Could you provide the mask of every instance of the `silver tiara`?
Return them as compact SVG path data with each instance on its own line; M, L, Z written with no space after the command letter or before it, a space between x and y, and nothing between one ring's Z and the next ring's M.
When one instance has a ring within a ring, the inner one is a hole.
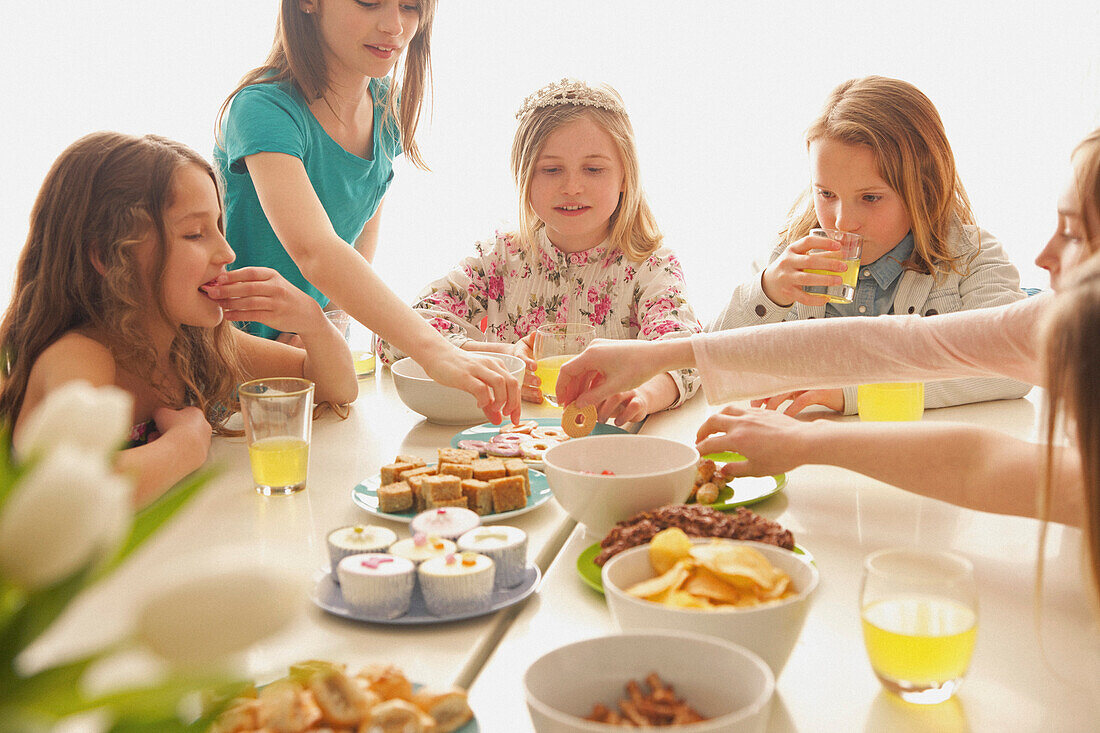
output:
M601 89L591 87L579 80L564 78L559 82L550 83L525 98L516 116L518 120L535 109L563 105L585 106L604 109L625 115L625 109L617 96Z

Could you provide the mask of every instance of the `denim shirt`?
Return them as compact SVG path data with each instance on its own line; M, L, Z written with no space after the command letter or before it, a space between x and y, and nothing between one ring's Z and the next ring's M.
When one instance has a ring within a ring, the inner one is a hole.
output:
M904 269L903 264L912 254L914 247L913 234L910 232L893 248L870 265L861 265L852 302L846 304L832 303L826 304L825 317L872 316L891 314L894 295Z

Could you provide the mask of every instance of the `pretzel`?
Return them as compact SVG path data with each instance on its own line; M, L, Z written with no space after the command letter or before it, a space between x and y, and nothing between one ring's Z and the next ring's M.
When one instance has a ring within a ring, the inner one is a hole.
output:
M533 430L531 434L533 438L559 442L564 442L570 438L563 428L556 426L545 426Z
M539 427L538 421L532 420L526 420L516 424L504 424L498 429L500 434L516 433L525 434L529 434L535 429Z
M586 436L594 430L597 419L597 412L594 405L589 405L582 410L571 404L564 408L562 419L562 429L572 438L578 438Z
M623 727L673 726L707 720L683 700L677 697L672 687L666 683L655 673L651 673L645 680L650 689L650 694L646 695L639 684L633 680L628 681L625 686L626 697L618 701L618 711L612 710L600 703L594 704L592 711L584 720L613 724Z

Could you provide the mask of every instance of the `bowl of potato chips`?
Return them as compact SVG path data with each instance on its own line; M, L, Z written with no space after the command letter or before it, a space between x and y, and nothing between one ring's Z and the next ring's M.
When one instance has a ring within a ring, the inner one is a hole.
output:
M625 632L646 629L680 630L705 634L737 643L759 654L778 677L800 634L819 576L816 566L793 552L770 545L749 541L690 538L675 527L658 533L650 543L617 554L602 567L602 583L614 623Z

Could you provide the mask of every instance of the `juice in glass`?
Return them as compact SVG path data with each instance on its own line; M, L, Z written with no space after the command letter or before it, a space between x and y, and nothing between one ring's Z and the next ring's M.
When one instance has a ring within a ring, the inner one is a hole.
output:
M290 436L263 438L252 443L249 447L249 455L254 481L260 486L289 488L305 486L308 462L308 443L303 439Z
M535 374L541 381L541 389L549 402L556 405L555 397L557 381L562 365L575 355L560 355L541 359L536 362L537 366Z
M863 636L869 659L876 675L887 689L899 694L914 690L939 690L945 700L953 692L967 671L974 648L977 630L977 617L973 610L951 599L929 596L913 595L878 600L863 608L862 615Z
M843 272L810 269L804 270L809 273L828 275L840 275L842 282L842 286L819 287L813 289L828 296L830 302L845 303L850 303L856 287L861 259L857 257L842 260L846 265L847 269ZM839 253L826 255L840 260Z
M913 421L922 419L924 405L924 383L878 383L861 385L857 387L859 417L863 421Z
M368 376L374 373L375 369L375 356L372 350L356 349L352 349L353 364L357 378Z

